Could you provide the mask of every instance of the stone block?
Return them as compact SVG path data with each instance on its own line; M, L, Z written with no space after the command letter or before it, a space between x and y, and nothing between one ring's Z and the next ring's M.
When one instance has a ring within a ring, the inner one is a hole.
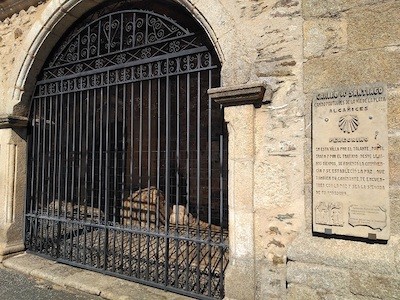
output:
M323 16L328 17L336 17L342 14L343 12L353 8L357 9L360 7L371 4L376 3L386 2L391 0L354 0L352 1L344 0L326 1L314 0L303 0L303 17L306 19L312 17L319 17Z
M313 93L319 89L341 86L358 85L377 82L383 82L389 85L393 84L397 84L400 77L400 57L399 53L390 49L369 49L369 50L346 53L339 55L333 55L325 58L311 59L304 64L304 89L305 93Z
M370 244L362 242L348 240L332 239L316 237L306 234L301 234L288 246L288 259L305 263L310 263L336 267L341 268L360 270L360 269L377 274L393 274L396 268L394 260L394 255L397 250L396 246L392 244Z
M321 299L318 294L316 290L307 286L296 284L290 283L288 286L287 295L287 299L290 300L319 300Z
M339 52L345 50L347 47L347 24L345 19L335 19L323 18L325 19L309 20L305 21L303 25L304 39L304 54L305 58L319 57Z
M391 136L390 138L389 136L389 176L390 184L399 185L400 185L400 137Z
M225 299L255 300L254 262L253 259L244 260L234 259L230 259L230 261L226 271L225 278Z
M230 199L232 200L233 209L242 211L251 212L253 211L253 185L254 181L253 168L253 162L249 160L242 160L233 162L234 170L230 170L235 173L232 179L233 183L230 187L233 191L234 195L234 199Z
M294 283L307 286L316 289L322 289L326 291L335 292L335 294L340 294L344 295L349 293L349 286L350 274L348 270L341 269L333 267L329 267L322 265L299 263L301 262L288 262L287 267L287 281L290 283Z
M390 203L390 221L391 219L390 227L391 233L392 235L396 235L400 234L400 187L396 186L391 186L389 191ZM397 265L398 265L400 269L400 265L396 264Z
M237 259L251 259L254 251L254 244L253 219L254 217L252 212L247 213L239 212L235 212L234 223L229 223L229 231L233 232L234 240L230 238L229 242L230 250L230 257Z
M244 106L239 106L229 107L225 108L225 118L230 126L228 127L229 133L229 139L232 135L232 137L235 142L235 147L230 155L234 160L239 159L252 159L254 155L254 112L254 105L246 105Z
M264 260L257 260L256 265L257 267L255 271L256 283L256 299L282 299L282 295L286 294L286 277L285 264L274 266Z
M282 166L282 158L278 156L268 157L263 161L259 159L254 166L254 205L257 209L270 207L272 205L287 202L288 196L290 192L288 184L288 175L286 170ZM286 157L287 163L289 161Z
M381 299L400 299L400 276L388 276L378 275L370 273L353 271L355 272L351 272L350 287L351 293L359 295L374 297Z
M10 258L2 262L5 267L13 269L24 274L30 275L33 270L35 270L43 268L45 269L50 267L55 264L55 262L38 256L27 254L22 254Z
M400 100L400 89L389 89L387 98L388 100L388 125L389 133L393 133L394 134L399 132L400 130L400 104L399 106Z
M60 282L60 278L64 279L67 277L71 276L75 277L80 275L77 273L83 272L83 270L78 268L65 265L55 264L54 264L44 268L32 270L31 275L40 278L57 284L63 286L65 282Z
M399 44L400 28L399 15L400 17L400 2L396 1L391 1L387 2L375 2L377 3L366 7L358 8L348 11L346 16L348 21L348 47L352 50L357 50L384 47Z

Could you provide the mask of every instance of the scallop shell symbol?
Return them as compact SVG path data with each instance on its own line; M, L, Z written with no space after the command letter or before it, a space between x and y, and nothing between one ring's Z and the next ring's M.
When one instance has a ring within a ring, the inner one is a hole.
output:
M354 115L346 115L339 118L339 128L344 132L349 134L357 130L359 123L358 117Z

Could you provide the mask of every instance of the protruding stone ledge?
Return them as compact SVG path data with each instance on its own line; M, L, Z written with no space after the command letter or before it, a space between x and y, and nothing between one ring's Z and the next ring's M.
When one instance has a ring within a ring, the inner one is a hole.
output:
M21 127L26 127L28 124L28 118L19 116L12 115L9 115L5 116L0 116L0 129L12 128Z
M212 100L223 106L232 106L253 104L257 108L264 104L271 102L272 96L272 90L269 86L262 83L251 83L253 84L248 84L229 87L212 88L207 91Z

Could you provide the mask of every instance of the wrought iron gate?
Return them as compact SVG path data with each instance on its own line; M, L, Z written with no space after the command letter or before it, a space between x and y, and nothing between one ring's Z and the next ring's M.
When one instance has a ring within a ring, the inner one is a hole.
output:
M228 262L227 207L227 141L222 109L208 98L207 89L219 85L219 65L204 36L182 27L173 20L158 13L136 9L128 9L126 5L133 1L125 1L123 5L106 6L91 13L63 38L63 43L57 47L42 70L32 102L29 131L29 156L26 214L26 249L60 261L200 298L223 298L224 271Z

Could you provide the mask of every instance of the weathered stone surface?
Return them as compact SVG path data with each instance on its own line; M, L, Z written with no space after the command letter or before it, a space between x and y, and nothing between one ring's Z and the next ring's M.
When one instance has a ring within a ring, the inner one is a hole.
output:
M388 94L388 123L389 133L393 134L399 131L400 131L400 104L399 106L400 98L400 90L399 88L395 88L393 89L389 89Z
M347 24L345 19L331 19L327 18L325 19L316 19L305 21L303 27L304 37L304 54L305 58L310 58L323 56L336 53L345 50L347 46Z
M389 162L390 160L389 166L390 184L400 185L400 137L395 136L391 136L390 138L389 136Z
M384 299L400 299L400 276L387 276L355 271L351 273L350 285L350 289L353 294L357 294L365 296L370 296L379 298Z
M31 275L51 282L55 282L59 281L59 278L66 278L70 276L74 277L79 276L78 272L79 273L84 271L81 269L69 266L63 266L61 269L59 264L53 264L49 266L44 268L35 269L30 272ZM61 285L62 285L66 284L63 281Z
M400 233L400 188L397 186L392 186L390 189L389 193L390 199L390 217L391 221L390 225L391 229L391 233L394 235L399 235ZM400 267L400 265L396 263L396 265Z
M321 294L321 299L326 300L379 300L379 298L373 297L364 296L351 294L351 293L345 295L341 295L333 294L327 293L329 294Z
M288 288L287 295L287 299L290 300L317 300L321 299L318 294L316 290L307 286L305 286L297 284L289 283Z
M399 17L400 13L400 2L396 1L390 1L382 3L377 3L372 6L351 9L346 15L348 22L348 36L349 48L352 50L357 50L382 47L395 45L399 45L400 27Z
M397 52L390 49L371 49L369 50L346 53L319 59L311 59L304 64L304 89L307 94L323 88L344 86L355 85L378 82L384 82L388 84L397 84L400 73L400 48Z
M358 8L362 6L376 3L380 3L386 1L392 1L390 0L354 0L352 1L344 0L328 1L312 0L303 0L303 15L305 18L314 17L319 17L323 16L328 17L335 17L339 15L343 12L353 8Z
M369 244L362 242L323 238L310 236L306 234L302 234L295 239L288 249L288 259L305 263L319 264L329 266L333 266L338 268L355 269L360 269L378 274L393 274L395 270L394 258L395 246L391 244L386 245L376 244Z
M21 254L8 259L4 261L3 260L3 265L8 268L10 268L18 271L22 273L30 275L30 273L34 270L40 269L43 268L45 269L50 267L55 264L55 262L40 257L31 255Z
M228 299L237 299L250 300L255 298L255 285L254 276L249 275L254 273L254 260L243 260L231 259L228 266L226 271L225 284L225 297Z
M304 285L316 289L322 289L326 291L334 292L338 294L344 295L349 293L349 286L350 274L348 270L341 269L333 267L329 267L321 265L313 264L308 264L297 262L291 262L289 261L287 265L287 281L290 283L294 283Z
M263 260L257 260L256 263L257 267L255 271L256 273L256 299L281 299L282 295L286 294L286 282L285 263L279 266L275 266L270 263Z

